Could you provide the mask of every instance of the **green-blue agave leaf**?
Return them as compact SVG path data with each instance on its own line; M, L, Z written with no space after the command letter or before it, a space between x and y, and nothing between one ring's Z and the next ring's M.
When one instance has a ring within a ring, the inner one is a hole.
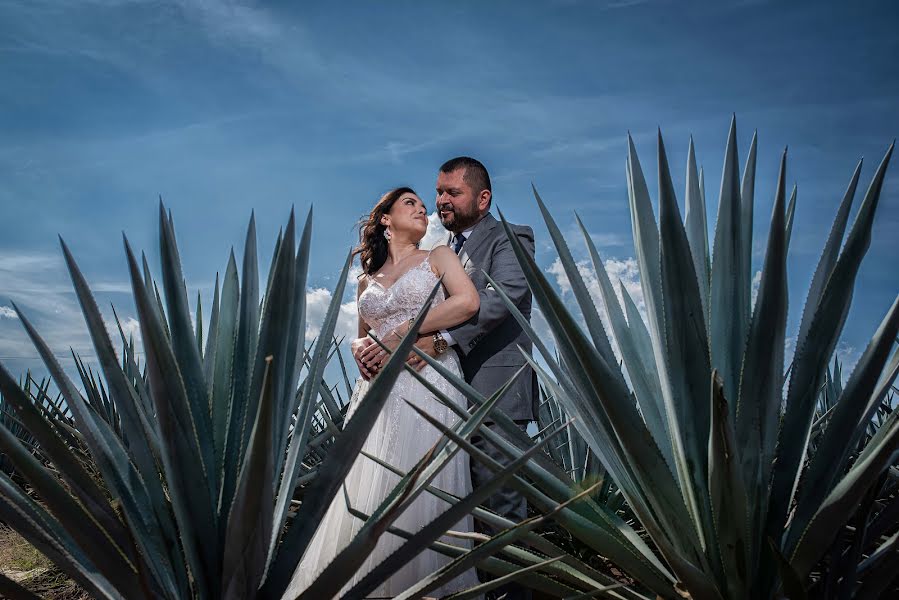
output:
M397 377L400 373L416 338L417 332L439 287L439 282L431 292L408 334L404 337L380 372L374 379L351 419L346 424L342 433L330 449L314 480L308 486L299 512L292 526L284 535L275 559L270 566L262 592L263 597L280 597L288 585L308 543L311 539L331 501L349 471L373 424L388 398Z
M785 237L786 247L789 248L794 220L797 195L797 186L794 184L787 207L786 220L786 235Z
M860 585L856 588L854 598L861 600L878 600L884 598L886 592L890 585L897 577L897 566L896 551L899 547L899 531L891 536L873 552L866 562L876 557L876 561L867 569Z
M273 411L277 425L274 442L278 447L272 449L275 455L273 464L280 465L289 419L285 406L293 401L296 390L296 381L287 382L295 370L295 356L288 356L292 344L295 351L299 331L292 329L292 318L296 305L295 215L292 209L286 228L277 246L263 299L259 333L246 405L243 409L243 423L239 426L242 452L238 459L243 460L257 411L257 406L262 396L262 385L267 367L267 357L272 356L274 406ZM274 491L278 482L273 478L270 482Z
M210 340L215 339L214 362L213 374L208 380L211 390L211 410L216 466L220 480L226 477L223 472L226 439L230 414L233 409L232 394L233 368L239 305L239 284L235 258L232 250L229 257L222 286L218 322L215 334L210 334ZM217 503L221 502L221 491L216 499ZM223 508L219 506L219 513L226 514Z
M132 589L139 584L133 554L129 547L119 547L109 533L100 526L76 499L72 497L55 476L50 474L36 458L18 440L5 426L0 426L0 449L14 465L16 472L26 480L79 546L95 564L102 564L112 583L118 590Z
M612 581L609 577L587 565L538 534L525 532L522 538L523 543L547 555L555 557L559 556L570 569L567 573L581 581L586 581L590 583ZM491 511L476 506L471 512L473 517L486 523L496 530L500 531L514 527L516 523ZM460 498L430 485L424 488L430 493L451 505L460 501ZM361 454L398 476L405 477L406 473L379 458L362 451Z
M214 450L207 390L200 353L191 321L190 310L181 264L170 212L167 219L165 208L160 201L160 249L161 271L171 334L170 347L186 396L191 425L197 441L195 458L200 462L204 475L202 482L207 485L209 499L217 494L217 473L214 468Z
M720 553L720 559L723 564L727 593L729 599L748 598L751 585L749 563L751 545L747 528L747 497L741 470L741 449L736 440L726 399L723 394L723 385L717 373L712 372L710 398L712 410L708 447L708 470L710 499L716 535L716 551Z
M678 485L639 414L628 390L616 385L617 381L609 372L609 368L585 337L553 288L534 261L515 238L501 214L503 225L530 287L557 339L557 347L564 360L575 367L571 372L571 380L581 393L574 395L564 395L575 403L565 407L570 413L579 417L576 427L586 440L592 429L606 428L611 437L617 437L621 445L621 461L633 466L633 473L639 483L639 487L629 489L629 502L638 510L634 500L640 499L653 507L653 513L641 510L641 522L649 528L656 518L669 536L677 541L680 552L699 552L699 544L689 515L685 509ZM600 448L592 447L595 452L601 453ZM625 487L620 480L619 485L624 492Z
M105 494L85 470L82 465L56 431L16 383L11 374L0 363L0 389L4 402L13 407L22 424L35 438L41 449L41 453L55 465L59 473L80 502L102 529L106 531L120 551L130 558L133 552L125 530L106 498Z
M145 354L147 373L163 443L161 457L170 499L189 566L201 596L216 595L215 591L221 580L217 575L220 565L215 550L219 547L214 498L210 493L203 460L185 461L183 457L200 457L200 442L184 381L180 376L178 360L151 306L152 301L140 276L134 256L126 238L125 245L132 282L133 293L140 323Z
M809 289L798 333L797 340L805 339L813 316L821 298L823 291L837 260L860 176L863 161L859 160L838 209L822 253L815 270Z
M165 535L173 528L167 511L155 502L147 486L153 482L146 482L140 472L129 459L129 455L121 440L112 429L110 425L88 406L45 342L22 313L18 313L21 322L65 400L76 424L78 433L90 450L91 455L111 492L122 504L122 509L133 530L140 532L134 539L147 557L150 566L159 581L164 585L173 585L167 578L167 569L159 566L166 555ZM182 560L178 555L176 562Z
M559 558L551 558L544 561L520 569L516 571L470 588L470 589L445 596L440 600L467 600L470 598L481 598L485 593L519 579L526 574L532 571L536 571L551 565L559 560Z
M751 545L745 550L751 559L750 572L755 572L757 565L753 562L765 546L763 531L768 498L768 483L773 462L782 402L784 347L788 297L786 262L787 254L784 223L786 156L785 150L781 159L764 263L757 300L754 306L742 368L736 422L736 436L742 460L742 477L746 487L749 530Z
M294 257L294 280L293 299L291 303L290 321L287 326L289 334L285 350L286 357L284 362L285 370L280 387L280 396L276 396L275 429L276 438L273 445L275 473L281 473L285 458L285 449L289 432L291 418L297 410L297 404L303 397L298 398L297 383L305 359L305 346L306 290L312 231L312 211L311 207L300 237L300 245ZM298 423L308 423L309 419L300 414ZM276 493L279 483L274 479ZM340 293L342 299L342 289Z
M83 552L60 524L40 505L22 491L20 487L11 481L6 473L0 471L0 518L6 523L14 525L16 530L33 546L96 598L118 600L124 598L103 575Z
M275 524L269 544L269 561L274 560L276 546L286 520L303 457L306 451L312 414L315 408L319 387L316 383L320 381L327 361L328 343L336 325L349 271L353 258L352 253L348 253L336 287L331 299L314 352L306 380L302 388L296 424L287 453L276 501L274 514Z
M651 337L641 314L625 284L619 279L619 289L622 298L629 329L633 338L635 348L639 353L644 364L649 365L652 372L650 376L654 376L657 382L656 366ZM662 403L660 384L656 383L660 392L656 402Z
M566 242L563 234L546 208L536 188L532 184L532 190L551 238L554 244L574 295L577 301L594 344L600 354L608 364L617 364L617 360L613 352L606 332L602 324L599 314ZM613 373L624 381L620 370L613 369Z
M844 247L827 282L805 338L798 340L786 401L786 409L779 437L778 466L774 471L767 531L772 537L781 535L799 478L801 461L805 452L815 405L823 374L843 327L851 302L855 280L860 264L870 244L871 230L885 174L894 147L892 143L878 168L866 193Z
M619 304L604 264L591 237L578 217L578 222L585 240L600 285L600 289L615 339L618 345L645 422L653 437L658 443L669 466L674 464L660 388L650 342L646 348L639 348L642 341L634 338L642 332L630 327Z
M548 436L494 475L489 482L479 487L464 498L451 506L418 531L398 549L375 567L344 596L345 600L363 599L376 588L379 583L385 580L440 537L508 481L536 452L540 451L551 436ZM420 408L410 403L411 408L459 446L469 452L473 452L477 449L469 442ZM442 584L442 582L421 592L427 592ZM473 560L464 568L474 564Z
M709 482L707 474L708 439L706 435L710 426L710 408L707 398L709 373L711 372L707 331L691 252L678 207L662 137L659 131L658 141L660 253L662 291L664 300L661 338L665 340L665 362L658 363L668 371L662 385L675 464L683 496L692 514L700 539L705 539L713 527L709 504Z
M707 321L709 313L709 298L710 276L708 236L705 199L700 190L700 182L696 162L694 144L691 136L688 149L685 202L685 225L699 287L703 310L703 314Z
M41 600L40 597L23 587L13 580L0 573L0 596L14 600Z
M197 350L204 368L204 376L205 374L205 364L202 359L203 355L203 332L202 323L203 321L201 296L198 290L197 296L196 309L196 321L195 319L196 326L196 330L195 334L196 336Z
M651 328L658 331L661 318L660 305L662 301L661 290L661 274L659 258L659 234L648 190L632 138L628 133L628 156L627 165L628 193L635 252L641 275L641 283Z
M777 544L772 538L768 538L769 547L776 563L777 569L779 573L785 595L788 600L807 600L807 595L803 583L804 577L795 570L788 560L782 554Z
M237 333L232 370L230 411L226 435L222 489L219 507L225 513L230 505L239 468L240 459L243 455L242 436L252 369L255 363L256 344L258 340L260 312L259 301L259 278L257 254L255 215L252 212L247 231L242 266L242 277L239 312L237 318Z
M288 396L291 403L296 391L296 381L290 382L286 381L295 371L295 356L287 356L291 345L295 348L299 331L291 329L291 321L295 306L295 275L295 215L292 209L286 228L274 258L265 294L252 378L244 414L241 437L241 448L246 449L257 411L257 406L262 396L262 386L267 368L267 359L270 355L273 361L272 368L275 375L273 386L275 408L273 413L279 416L276 443L281 443L285 436L281 435L282 427L286 429L288 417L282 409L287 403L283 399ZM279 447L276 454L283 455L283 450ZM278 484L273 478L270 483L273 487Z
M797 504L787 537L786 548L791 547L833 486L838 476L843 473L851 451L855 448L895 377L899 354L899 350L895 353L889 373L884 370L899 328L899 298L897 298L861 357L847 383L804 474L805 483L797 499ZM878 386L882 374L886 375Z
M214 286L214 292L211 311L209 326L203 358L204 378L207 384L207 393L210 406L210 413L212 416L212 395L215 361L215 352L217 344L217 338L219 330L220 298L220 287L219 274L217 271ZM211 417L212 424L213 438L215 438L215 429L214 418ZM198 319L198 323L202 322ZM214 453L216 457L219 455Z
M262 395L258 404L253 427L246 454L238 480L235 494L228 517L228 525L225 538L222 573L224 578L222 584L223 598L237 600L254 597L263 577L268 561L270 540L272 536L273 516L270 508L274 501L271 481L276 479L274 470L272 446L274 390L273 380L279 376L272 368L273 359L270 355L265 362L267 366L262 386Z
M737 154L736 123L734 118L731 122L722 177L712 261L710 305L711 315L709 329L712 367L717 368L724 383L725 397L737 399L741 361L744 348L749 317L749 307L743 304L742 258L743 244L742 235L739 169ZM731 410L735 411L737 406L732 406Z
M116 399L116 405L120 413L125 436L128 441L129 453L148 484L155 501L162 501L163 491L158 482L155 454L159 451L158 432L151 416L139 408L142 404L133 385L123 371L120 365L105 324L87 283L66 244L60 238L60 243L71 279L83 313L95 350L111 392Z
M741 253L741 270L738 276L740 280L741 290L743 297L742 302L748 313L751 309L752 253L755 181L757 157L757 130L753 135L742 178L740 198L741 204L741 240L742 244Z

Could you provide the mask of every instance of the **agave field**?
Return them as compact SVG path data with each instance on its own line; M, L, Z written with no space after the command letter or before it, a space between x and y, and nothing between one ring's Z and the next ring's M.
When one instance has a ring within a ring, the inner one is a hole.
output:
M787 261L797 197L786 189L787 155L782 155L756 300L752 301L753 218L757 154L755 137L741 170L734 122L727 143L713 237L709 237L704 183L690 143L682 219L661 135L658 142L658 210L656 214L633 143L629 141L627 176L630 210L645 313L621 285L621 301L588 232L581 224L605 311L603 320L566 240L536 189L536 199L579 308L574 313L512 234L512 246L555 339L552 346L538 336L498 285L513 317L530 333L540 358L531 360L543 390L538 433L532 440L494 406L506 388L487 398L425 357L468 398L473 409L455 404L409 369L460 417L453 427L433 422L443 434L410 473L365 455L400 476L400 482L371 516L349 509L364 524L354 540L300 597L363 599L415 554L431 548L450 560L397 598L421 598L474 565L498 578L451 598L476 598L512 578L545 597L638 599L879 598L895 590L899 565L899 428L893 385L899 369L899 297L884 309L882 321L846 381L833 355L847 318L860 265L868 248L892 148L888 149L849 224L862 164L851 175L809 287L805 294L794 354L785 365L788 302ZM171 215L160 205L161 290L144 261L124 244L144 347L144 365L138 364L133 343L122 336L122 353L117 354L89 288L66 244L61 246L98 358L99 372L79 362L80 383L72 382L23 312L15 308L60 393L51 400L48 382L22 384L0 364L0 516L96 598L281 598L307 544L353 463L412 346L415 327L376 379L353 418L345 422L343 396L322 379L327 362L339 356L333 334L350 264L348 256L317 342L305 348L305 293L311 246L311 214L298 237L293 214L279 236L264 292L260 295L255 226L251 219L239 273L233 252L215 293L204 337L200 305L193 325ZM496 472L490 484L460 499L429 485L440 468L460 450ZM446 499L450 508L418 532L401 531L392 523L423 492ZM517 524L479 505L500 486L513 486L526 496L534 516ZM402 547L347 591L346 583L386 531L406 539ZM468 512L501 531L493 537L450 530ZM477 433L498 446L509 459L499 464L470 444ZM0 593L15 599L35 596L0 575ZM489 415L503 433L482 424Z

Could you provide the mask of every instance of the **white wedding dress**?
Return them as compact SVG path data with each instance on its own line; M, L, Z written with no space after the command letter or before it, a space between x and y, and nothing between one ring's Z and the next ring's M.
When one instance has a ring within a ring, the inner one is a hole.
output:
M458 418L407 371L398 376L392 391L363 446L363 450L405 472L409 471L440 437L440 432L406 404L408 400L450 427ZM405 273L388 289L372 279L358 300L358 312L381 340L395 327L417 315L438 279L431 269L428 255L422 262ZM364 523L348 513L342 489L334 498L299 565L283 598L296 598L353 538ZM360 454L344 480L351 506L370 516L399 480L398 476ZM405 565L368 596L372 598L393 598L452 560L427 548ZM447 503L424 491L395 521L394 526L413 534L446 509ZM471 492L468 454L461 449L435 477L431 485L460 497ZM399 548L405 540L388 532L382 535L375 549L340 593L346 592L376 565ZM460 405L465 406L464 396L429 366L420 371L427 380ZM474 569L469 569L445 586L428 594L437 597L479 584ZM350 418L366 393L369 383L358 378L347 413ZM442 365L462 377L457 354L449 351L438 358ZM452 529L459 531L474 531L470 514ZM471 547L466 541L448 537L441 540L462 547ZM445 299L441 288L433 300L432 308Z

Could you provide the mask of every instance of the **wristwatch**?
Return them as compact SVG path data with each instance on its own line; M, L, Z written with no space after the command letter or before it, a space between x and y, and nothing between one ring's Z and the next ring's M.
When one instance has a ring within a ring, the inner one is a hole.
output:
M440 355L447 351L449 346L447 342L443 337L440 332L436 332L433 336L434 344L434 348L437 355Z

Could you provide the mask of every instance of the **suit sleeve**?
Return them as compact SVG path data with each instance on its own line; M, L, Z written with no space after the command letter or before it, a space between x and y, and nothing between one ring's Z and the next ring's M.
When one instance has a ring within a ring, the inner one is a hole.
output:
M478 313L468 321L456 327L448 329L462 355L468 354L483 337L506 320L511 314L497 291L488 283L485 289L479 290L480 306ZM494 248L490 268L488 273L518 307L530 291L509 239L504 234ZM535 247L533 230L527 226L516 227L515 234L526 250L533 258L535 254Z

